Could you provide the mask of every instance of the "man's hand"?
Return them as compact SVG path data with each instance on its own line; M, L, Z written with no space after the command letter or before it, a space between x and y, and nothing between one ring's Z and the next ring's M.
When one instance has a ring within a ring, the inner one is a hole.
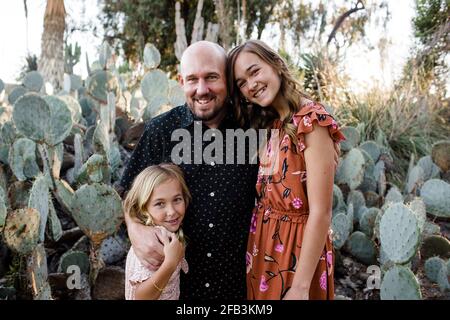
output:
M164 257L163 245L159 238L161 235L161 230L158 228L143 225L135 222L127 223L129 237L133 246L134 251L136 255L142 264L150 270L155 271L159 268L163 261Z

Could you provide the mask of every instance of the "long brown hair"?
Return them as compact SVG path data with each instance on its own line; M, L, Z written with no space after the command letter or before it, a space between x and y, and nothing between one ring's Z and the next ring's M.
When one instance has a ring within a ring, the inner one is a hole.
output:
M256 129L269 129L272 125L275 119L280 117L278 113L272 106L266 107L262 107L253 103L249 106L241 93L235 80L235 73L234 71L236 60L241 52L246 52L253 53L276 70L280 77L281 82L279 91L288 103L285 107L288 112L288 116L284 119L281 129L292 139L294 148L297 143L296 128L292 121L293 115L299 111L302 105L302 100L306 99L312 100L309 96L301 92L301 86L295 79L290 72L286 63L281 56L262 41L258 40L249 40L244 43L232 49L229 53L227 59L227 74L229 93L233 103L234 113L241 126L249 126Z
M143 170L134 180L132 186L123 203L123 210L130 215L128 216L138 218L142 224L155 226L152 216L147 210L147 205L156 187L163 183L173 179L180 183L184 200L187 208L191 199L191 195L184 179L183 174L180 168L173 164L160 164L150 166ZM181 242L185 243L185 237L181 228L176 233Z

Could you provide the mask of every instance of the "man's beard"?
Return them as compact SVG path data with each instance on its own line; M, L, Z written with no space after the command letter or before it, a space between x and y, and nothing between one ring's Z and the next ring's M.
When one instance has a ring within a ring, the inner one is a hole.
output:
M206 113L202 112L199 112L199 111L195 109L194 104L195 102L191 103L187 103L189 108L192 112L194 116L195 120L205 121L209 121L215 118L222 112L224 112L225 106L220 107L214 106L216 108L214 108Z

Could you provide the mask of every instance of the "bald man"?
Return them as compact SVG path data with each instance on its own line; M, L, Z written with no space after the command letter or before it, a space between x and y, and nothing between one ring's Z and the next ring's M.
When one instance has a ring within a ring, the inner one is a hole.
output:
M186 212L183 228L188 240L186 256L189 266L189 272L181 277L181 290L180 299L246 299L246 264L245 260L248 231L250 226L251 213L255 203L255 186L258 167L247 159L245 164L226 164L226 155L221 163L213 161L205 162L203 158L200 163L193 160L195 156L180 164L192 195L192 200ZM178 129L183 129L190 134L190 150L194 153L199 144L203 150L215 140L199 142L194 130L201 128L203 133L209 129L218 129L224 138L226 129L239 129L239 125L233 116L227 93L225 70L226 56L224 49L215 43L201 41L193 44L185 50L181 59L179 80L186 98L186 103L150 120L126 167L120 183L124 191L129 189L133 180L142 170L151 165L173 161L171 154L178 141L172 141L172 133ZM125 216L129 236L136 254L145 267L156 270L164 259L162 245L158 238L158 229L147 226ZM224 139L217 143L223 143L223 150L227 150Z

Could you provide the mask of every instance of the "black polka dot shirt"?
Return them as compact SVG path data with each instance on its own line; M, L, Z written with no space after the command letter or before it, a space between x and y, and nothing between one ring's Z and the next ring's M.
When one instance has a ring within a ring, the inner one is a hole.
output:
M202 300L215 299L246 299L246 267L245 256L252 209L255 203L255 188L257 172L257 164L250 164L248 156L244 164L226 164L226 138L225 129L238 129L239 127L229 111L217 130L222 131L224 156L223 165L218 161L205 162L203 158L200 164L194 164L194 126L201 126L203 134L209 128L196 120L188 107L184 104L146 122L145 130L126 167L120 183L121 187L128 191L135 176L150 165L171 161L171 151L179 141L171 141L172 132L176 129L183 128L189 131L192 137L191 141L192 163L180 163L193 198L184 218L183 228L188 240L186 256L189 266L188 274L182 274L180 299L198 299ZM201 142L202 150L214 141L213 137L211 141Z

